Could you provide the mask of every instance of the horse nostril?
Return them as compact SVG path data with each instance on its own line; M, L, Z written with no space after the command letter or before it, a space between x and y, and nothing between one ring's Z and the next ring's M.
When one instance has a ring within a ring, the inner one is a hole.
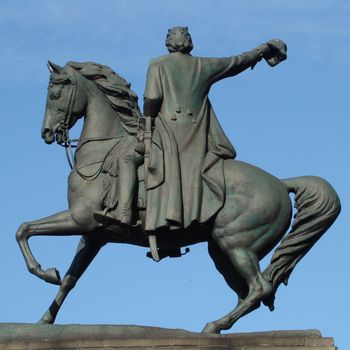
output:
M42 138L46 138L51 136L52 133L50 128L45 128L42 132Z

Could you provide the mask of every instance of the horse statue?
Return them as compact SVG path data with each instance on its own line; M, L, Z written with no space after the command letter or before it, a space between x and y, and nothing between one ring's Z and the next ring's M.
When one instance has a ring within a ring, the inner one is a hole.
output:
M21 224L15 235L29 271L45 281L60 286L56 297L38 323L53 324L65 299L99 251L107 243L126 243L149 248L148 238L142 227L145 208L139 207L139 224L128 227L124 225L101 223L95 219L94 213L103 209L101 199L110 175L107 164L117 157L120 141L126 137L135 137L125 125L125 111L138 110L137 98L126 81L106 66L89 62L84 63L68 62L63 68L49 61L50 77L45 115L42 130L42 137L48 145L54 142L70 144L67 134L79 118L85 117L81 134L76 147L68 183L68 209L45 218ZM206 324L202 332L219 333L230 328L238 319L259 307L263 303L273 311L276 291L281 283L286 283L295 266L332 224L340 212L340 201L337 194L330 184L319 177L309 176L298 177L281 180L254 166L241 161L228 159L223 163L226 185L226 198L224 206L213 219L204 224L193 224L186 229L179 229L176 233L165 230L157 235L159 251L169 251L202 242L208 242L209 255L229 286L238 295L238 303L230 312L221 318ZM54 268L43 269L33 256L28 243L29 238L35 236L67 236L80 234L81 238L71 265L62 280L58 271ZM259 262L276 246L270 264L261 272ZM293 213L289 193L294 193L296 213L289 233ZM138 189L142 198L144 187L140 176Z

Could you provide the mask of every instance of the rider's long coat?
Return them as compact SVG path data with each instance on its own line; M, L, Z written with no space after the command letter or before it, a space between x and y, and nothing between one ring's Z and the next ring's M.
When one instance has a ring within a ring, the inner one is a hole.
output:
M226 77L233 76L254 65L260 58L256 49L238 56L223 58L201 58L178 52L167 55L151 61L148 72L144 98L159 102L159 113L155 120L155 129L153 135L147 181L147 201L146 230L154 230L161 227L167 226L171 228L181 227L186 228L193 222L205 222L214 216L223 206L225 199L225 186L223 165L224 159L235 158L236 154L235 150L224 133L215 115L208 98L209 90L212 84Z

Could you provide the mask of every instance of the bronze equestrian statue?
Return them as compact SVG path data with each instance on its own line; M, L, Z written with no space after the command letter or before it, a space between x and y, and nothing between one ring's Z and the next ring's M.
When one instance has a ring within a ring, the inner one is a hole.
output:
M47 282L59 285L59 291L50 307L41 318L40 323L53 323L64 300L101 248L107 243L126 243L145 247L149 247L149 237L156 237L157 245L152 252L160 257L181 255L180 248L207 241L209 254L228 284L239 297L235 308L220 319L207 323L202 332L216 333L229 328L241 317L259 307L261 302L273 310L276 291L281 283L286 283L295 266L332 224L340 212L340 200L331 185L319 177L307 176L281 180L254 166L234 159L235 151L221 129L208 99L209 87L218 80L235 75L264 59L272 66L287 58L285 44L278 40L273 40L241 55L221 59L190 56L192 41L187 28L177 27L168 32L167 43L170 54L150 62L145 94L144 115L149 122L147 126L137 104L137 97L127 82L107 66L89 62L84 63L68 62L63 68L49 61L50 79L42 135L45 142L49 144L56 142L65 146L69 155L72 145L68 132L81 117L85 117L82 131L72 159L72 170L69 176L68 200L69 208L46 218L21 224L17 232L16 237L29 271ZM56 268L43 269L33 256L28 243L30 236L50 236L80 235L81 239L70 267L62 280ZM276 246L271 262L264 271L260 270L259 262ZM297 212L290 232L286 234L292 220L292 207L289 193L294 193ZM124 194L117 193L122 190L125 177L129 181ZM129 180L127 173L133 174Z

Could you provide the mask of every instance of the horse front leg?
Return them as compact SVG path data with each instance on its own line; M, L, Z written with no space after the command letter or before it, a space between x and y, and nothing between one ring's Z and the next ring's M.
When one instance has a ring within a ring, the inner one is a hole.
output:
M89 265L95 257L101 248L106 242L96 238L92 237L83 236L80 241L74 258L62 282L59 290L54 300L47 311L44 314L38 323L41 324L52 324L55 320L60 309L64 301L69 293L75 286L77 282L84 272Z
M35 260L28 243L29 238L33 236L61 236L82 235L82 227L72 219L71 211L67 210L39 220L21 224L16 234L16 238L26 263L29 272L49 283L60 285L61 284L61 280L59 272L56 268L50 268L46 270L42 269L40 264Z

